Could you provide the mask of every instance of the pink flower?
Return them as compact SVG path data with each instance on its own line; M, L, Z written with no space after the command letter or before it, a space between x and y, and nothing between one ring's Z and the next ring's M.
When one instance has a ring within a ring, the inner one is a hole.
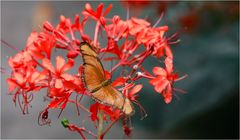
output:
M53 73L56 79L55 80L55 87L57 88L61 88L65 85L63 85L63 81L70 81L74 80L74 76L70 75L71 74L65 73L65 72L73 67L74 63L74 60L70 59L69 60L66 64L65 61L61 56L57 56L56 59L56 67L55 69L49 59L44 58L42 61L43 66L48 70Z
M155 91L159 92L157 93L162 93L164 100L167 104L171 102L172 98L172 91L173 91L172 87L174 82L178 79L178 75L173 73L173 63L171 58L167 57L165 60L165 69L164 69L160 67L154 67L153 69L153 73L157 76L148 82L154 86Z

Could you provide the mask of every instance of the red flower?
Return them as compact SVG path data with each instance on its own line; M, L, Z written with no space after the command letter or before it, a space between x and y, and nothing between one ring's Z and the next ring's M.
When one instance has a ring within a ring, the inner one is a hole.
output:
M112 19L112 24L107 25L105 29L108 37L117 41L118 40L122 38L122 37L126 37L128 34L128 29L129 29L128 25L126 21L121 20L119 16L114 16Z
M178 77L178 75L173 73L173 65L172 58L167 57L165 60L165 69L164 69L160 67L154 67L153 69L153 73L158 77L156 77L151 80L150 81L150 85L151 83L154 87L155 91L159 92L157 93L162 93L164 100L166 103L170 103L172 99L172 88L174 81L176 81Z
M132 17L131 20L130 19L127 23L129 28L129 31L130 35L136 35L142 31L144 29L149 27L150 25L150 23L143 19L140 19Z
M9 65L9 67L10 65L12 69L16 69L15 70L20 68L21 69L25 69L27 67L36 67L36 63L33 60L31 55L26 51L22 51L20 52L13 57L10 57L8 61Z
M14 103L18 102L19 106L23 113L24 114L28 112L28 106L30 102L31 102L33 98L33 94L28 92L32 91L35 92L40 90L42 88L47 87L46 76L44 72L38 72L31 68L25 68L27 69L23 69L20 71L13 71L12 73L12 77L7 79L7 81L9 88L9 92L11 92L15 91L15 93L13 93L13 99ZM19 96L22 96L22 101L21 101ZM22 71L23 70L25 71Z
M121 113L122 112L118 109L114 109L112 106L108 106L100 104L97 102L95 103L90 106L90 110L91 114L90 116L92 121L95 122L99 120L98 113L101 110L104 114L103 118L106 122L107 120L107 115L111 121L115 121L116 120L120 117Z
M13 99L15 103L18 102L23 113L27 112L29 103L34 98L32 92L39 91L40 89L47 88L46 97L50 102L46 108L39 115L39 120L43 120L40 124L49 124L50 120L48 114L48 109L54 109L59 108L63 110L69 102L76 105L78 116L80 113L80 109L84 110L89 113L91 120L95 125L97 121L100 128L104 124L98 119L102 118L106 122L111 121L109 126L98 136L101 140L110 129L114 123L123 118L123 125L124 133L129 136L132 131L132 127L128 123L129 116L124 115L121 109L117 109L112 106L101 104L94 100L89 109L84 106L80 103L84 96L92 98L91 93L87 92L82 82L83 75L82 74L82 63L78 64L79 68L78 71L69 71L74 65L78 58L77 56L85 55L80 53L81 42L88 42L94 49L101 62L117 60L110 72L105 70L106 80L111 79L111 74L119 74L111 86L115 87L122 92L123 96L139 107L142 117L146 117L146 112L138 101L138 93L143 88L143 84L136 84L140 78L150 79L150 83L157 92L161 93L166 103L170 103L172 99L172 94L173 90L178 90L173 88L173 83L180 79L176 73L173 73L173 54L170 45L177 42L168 42L175 37L175 34L169 38L165 37L165 34L168 30L168 26L164 26L156 27L161 20L161 16L153 26L147 20L134 17L123 20L117 14L111 18L105 18L113 6L109 5L104 11L104 6L101 2L95 11L88 2L82 14L84 19L80 20L80 15L76 15L74 21L62 15L60 17L60 23L54 26L46 20L43 25L43 30L39 33L34 31L29 35L25 49L9 59L9 64L12 69L11 77L6 80L9 86L9 91L13 93ZM154 77L143 66L144 61L151 56L162 58L166 57L165 62L165 68L159 67L153 67ZM84 30L88 24L89 19L93 19L96 24L93 38L87 33ZM85 130L85 128L79 128L74 125L68 125L69 130L77 131L84 140L86 138L82 132L86 132L96 138L95 134ZM67 62L60 54L52 55L53 47L57 54L58 50L65 51ZM98 71L98 65L91 64L92 72ZM95 58L91 52L91 48L85 50L89 52L89 57ZM98 87L105 86L107 82L102 81ZM122 72L113 73L122 66ZM103 96L110 96L112 95L103 92ZM56 64L54 67L52 60L56 59ZM107 41L107 44L102 43Z
M96 20L101 20L99 19L103 16L106 16L110 11L112 9L112 5L110 4L103 13L103 9L104 5L103 3L99 4L96 10L97 11L94 11L89 3L88 2L85 6L85 11L81 12L83 13L83 15L89 16Z
M43 59L45 56L46 54L47 58L50 58L51 56L51 52L53 47L55 46L56 42L55 37L50 34L49 33L45 31L46 32L42 32L39 34L36 32L32 32L29 37L27 41L27 50L34 58Z
M58 88L62 88L63 86L63 80L70 81L74 80L74 77L71 75L64 72L68 70L74 65L74 60L70 59L69 60L66 64L65 61L61 56L57 56L56 59L56 70L53 66L49 59L44 58L42 61L43 66L47 68L46 69L50 71L54 74L56 79L55 80L55 87Z
M28 70L24 72L26 73L18 72L13 72L12 78L8 78L7 80L9 87L9 92L11 92L15 90L17 87L17 90L24 89L22 90L31 91L38 91L40 88L45 87L46 87L47 83L46 82L46 73L44 72L40 72L42 73L32 70L34 69L26 69Z
M54 98L48 105L48 107L53 109L55 108L59 108L64 109L66 107L68 100L69 96L70 98L71 92L69 92L65 90L62 88L51 88L50 91L50 97Z

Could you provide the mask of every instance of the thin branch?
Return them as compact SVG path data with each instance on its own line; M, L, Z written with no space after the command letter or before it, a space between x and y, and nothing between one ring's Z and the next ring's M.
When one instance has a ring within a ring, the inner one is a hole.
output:
M85 107L78 103L77 103L78 106L87 112L90 113L90 111ZM68 101L71 103L72 103L76 104L76 102L72 100L69 99Z

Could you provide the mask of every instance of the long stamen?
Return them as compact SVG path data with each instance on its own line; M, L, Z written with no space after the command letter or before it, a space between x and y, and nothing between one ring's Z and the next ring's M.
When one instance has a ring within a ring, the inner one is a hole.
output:
M130 9L128 4L127 9L126 21L127 20L129 20L130 13Z
M176 81L174 82L179 81L186 78L188 75L186 73L184 76L177 78L179 79L173 80Z
M159 24L163 17L164 13L161 13L160 17L159 18L155 24L154 23L153 28L157 26Z

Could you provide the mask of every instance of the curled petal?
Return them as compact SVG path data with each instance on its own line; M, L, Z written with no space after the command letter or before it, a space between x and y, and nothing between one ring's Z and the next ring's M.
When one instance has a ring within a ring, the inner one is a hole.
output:
M134 87L132 89L129 94L132 95L133 95L139 92L142 88L143 87L142 84L139 84Z
M78 52L76 51L72 51L72 50L68 52L67 57L70 58L74 58L78 56Z
M53 31L53 27L51 23L47 21L43 23L43 28L47 30L48 31L52 32Z

